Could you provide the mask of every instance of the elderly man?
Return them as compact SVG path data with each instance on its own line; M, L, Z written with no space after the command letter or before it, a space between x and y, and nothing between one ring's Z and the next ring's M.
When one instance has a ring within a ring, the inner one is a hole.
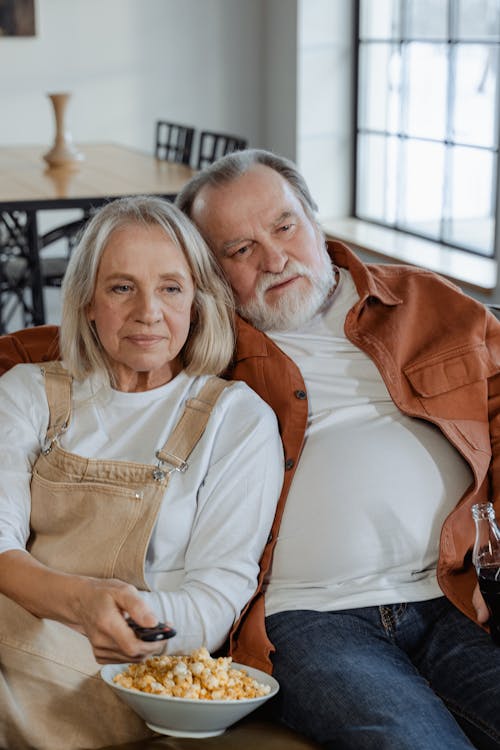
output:
M326 243L315 219L315 206L305 182L291 163L264 151L247 151L226 156L192 179L176 201L200 228L234 289L239 313L237 353L228 377L244 380L272 405L278 416L286 457L286 477L271 536L261 562L260 588L232 633L232 653L238 661L273 670L281 684L282 721L336 750L454 750L500 748L500 651L476 621L485 622L488 614L478 591L470 557L474 536L471 505L496 498L500 484L500 325L483 306L434 273L402 266L364 265L344 244ZM6 337L0 348L0 365L56 355L56 330L49 327Z

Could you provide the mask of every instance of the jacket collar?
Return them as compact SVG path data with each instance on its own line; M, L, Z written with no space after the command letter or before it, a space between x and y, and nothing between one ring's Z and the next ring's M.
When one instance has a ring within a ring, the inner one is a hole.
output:
M327 248L333 263L339 267L348 269L352 277L360 297L360 304L362 304L370 297L375 297L385 304L392 306L393 305L401 304L403 300L397 296L378 278L372 273L369 266L364 264L344 243L337 241L327 241Z
M240 361L249 357L260 356L264 357L268 355L270 346L274 346L273 342L262 332L258 330L238 315L237 314L235 323L237 339L237 345L236 360Z

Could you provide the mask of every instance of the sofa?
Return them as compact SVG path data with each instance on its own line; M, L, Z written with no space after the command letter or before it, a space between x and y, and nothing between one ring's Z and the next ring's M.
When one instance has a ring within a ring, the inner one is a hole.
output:
M280 724L267 714L264 706L262 711L258 711L229 728L224 734L214 737L198 739L160 736L145 740L102 748L101 750L160 750L164 749L173 750L320 750L321 746L315 742L295 732Z

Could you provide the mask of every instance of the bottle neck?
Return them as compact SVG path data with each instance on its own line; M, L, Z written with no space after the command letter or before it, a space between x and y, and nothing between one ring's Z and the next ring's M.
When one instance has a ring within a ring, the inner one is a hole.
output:
M472 514L474 521L486 520L487 521L492 520L496 522L495 510L493 505L490 501L485 503L482 503L473 505L472 510Z
M476 534L473 552L473 563L477 569L487 566L500 565L500 531L497 525L496 520L494 507L491 503L475 504L472 509L472 513L476 528Z

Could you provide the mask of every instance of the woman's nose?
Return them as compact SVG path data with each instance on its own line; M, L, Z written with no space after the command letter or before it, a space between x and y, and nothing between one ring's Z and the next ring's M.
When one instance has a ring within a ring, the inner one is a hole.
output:
M137 297L136 315L136 319L143 323L150 324L154 323L160 320L162 316L160 302L156 294L150 293L142 293Z

